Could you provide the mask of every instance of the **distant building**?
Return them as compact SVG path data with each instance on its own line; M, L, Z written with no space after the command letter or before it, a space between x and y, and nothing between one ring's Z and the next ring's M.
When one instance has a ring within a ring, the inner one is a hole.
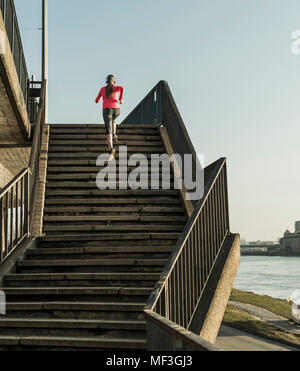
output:
M279 249L280 245L276 244L273 242L268 242L264 243L264 242L259 241L257 242L249 242L249 244L245 245L241 245L241 254L244 255L270 255L268 256L274 255L278 255L279 253Z
M299 255L300 255L300 221L296 221L298 222L295 222L295 232L293 233L288 230L285 232L283 238L280 239L280 249L281 253L288 256Z

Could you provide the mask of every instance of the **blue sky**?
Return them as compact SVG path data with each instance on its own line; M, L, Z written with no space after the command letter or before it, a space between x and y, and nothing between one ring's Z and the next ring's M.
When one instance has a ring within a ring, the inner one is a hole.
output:
M231 230L250 240L272 240L282 235L286 228L294 231L294 220L300 220L300 103L300 57L291 53L291 32L300 29L300 4L298 0L196 0L117 0L113 2L94 0L49 0L49 77L50 81L49 104L49 120L54 123L94 123L102 121L100 107L94 104L94 100L108 73L116 74L119 83L125 87L126 92L121 119L125 117L159 80L167 80L189 132L197 152L204 155L207 165L220 157L227 157L230 199ZM41 0L15 0L29 73L40 77L40 50Z

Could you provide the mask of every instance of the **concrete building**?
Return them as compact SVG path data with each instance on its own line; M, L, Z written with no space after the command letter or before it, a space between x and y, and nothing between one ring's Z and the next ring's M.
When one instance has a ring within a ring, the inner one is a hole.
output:
M288 230L284 233L284 237L280 239L280 250L282 254L289 256L296 256L294 255L300 256L300 221L296 221L298 222L295 222L295 232L293 233Z

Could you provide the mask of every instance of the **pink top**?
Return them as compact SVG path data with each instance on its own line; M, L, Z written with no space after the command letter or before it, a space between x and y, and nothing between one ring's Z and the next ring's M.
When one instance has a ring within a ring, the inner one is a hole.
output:
M119 104L118 103L118 99L117 94L120 93L119 100L120 104L124 103L123 102L123 99L124 89L122 86L118 86L114 85L113 88L113 95L111 98L107 98L106 93L106 86L101 88L101 89L96 99L96 103L100 103L99 102L102 96L103 100L103 109L108 108L120 108Z

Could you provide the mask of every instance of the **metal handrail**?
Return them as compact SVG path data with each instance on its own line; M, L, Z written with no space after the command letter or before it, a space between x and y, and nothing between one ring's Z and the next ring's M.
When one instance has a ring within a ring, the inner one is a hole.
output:
M147 303L145 309L151 310L188 329L203 292L225 240L229 232L229 222L227 201L226 168L226 159L220 159L217 164L205 188L205 196L197 204L161 276L161 277Z
M24 239L30 235L33 219L33 213L35 202L35 197L39 176L39 162L41 150L41 124L44 123L44 116L46 84L46 80L43 80L36 125L35 127L31 152L28 167L22 170L0 193L0 264L17 248Z
M45 79L42 83L41 94L39 105L39 107L36 124L34 128L34 134L32 144L32 148L30 156L28 168L33 169L36 161L37 154L39 153L40 143L39 138L40 140L41 126L42 118L44 110L45 101L46 87L47 82Z
M42 123L45 123L45 117L44 113L45 109L45 100L47 80L43 80L42 85L41 91L41 95L39 105L36 124L34 127L34 132L30 157L28 166L32 173L31 182L31 187L30 189L31 193L30 216L30 220L32 221L33 211L35 207L36 198L35 196L38 183L39 179L39 172L40 168L39 163L41 147L41 127ZM31 231L32 226L32 222L31 221L30 230Z
M0 263L8 257L11 253L29 234L29 206L30 202L29 187L30 177L31 173L29 167L21 171L0 193Z
M121 125L132 124L151 124L157 126L164 126L167 132L174 153L179 154L183 159L185 154L186 155L192 154L192 175L194 180L198 173L200 179L201 178L203 170L182 118L176 104L168 84L166 81L162 80L157 84L135 108L122 122ZM182 165L182 175L184 172L184 162ZM191 201L194 207L197 201Z
M194 314L201 303L208 281L224 245L226 239L230 232L229 219L226 159L222 158L213 164L205 168L205 180L204 195L200 201L192 201L194 209L160 278L146 304L145 311L156 313L176 324L188 329L192 324ZM192 155L192 172L193 179L203 171L185 125L166 81L160 81L125 119L122 124L149 124L157 125L157 121L164 126L174 153L178 154L183 158L185 154ZM158 107L160 107L160 120L157 120ZM155 93L156 104L153 104L153 97ZM146 106L147 115L143 114Z
M163 81L160 81L145 97L131 112L122 122L121 125L132 124L150 124L160 126L163 122L163 114L162 105L163 107L162 97Z

